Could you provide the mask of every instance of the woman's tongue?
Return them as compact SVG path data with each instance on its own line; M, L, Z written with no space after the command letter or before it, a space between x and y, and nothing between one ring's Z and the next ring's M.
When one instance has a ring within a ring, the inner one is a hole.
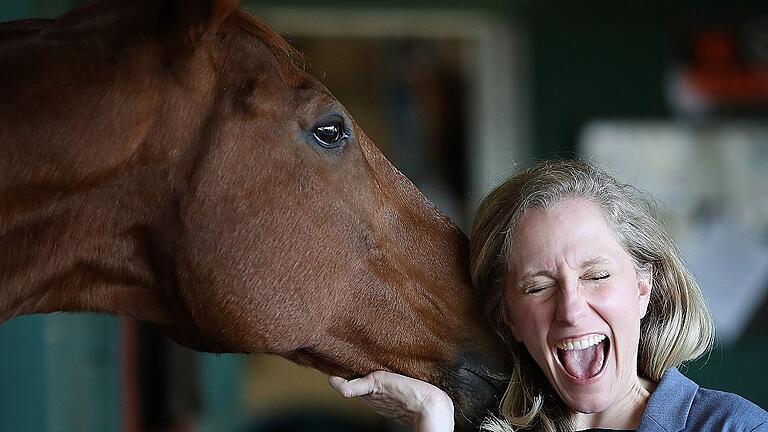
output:
M567 373L576 378L581 379L588 379L598 374L602 367L604 360L604 341L596 345L583 349L566 350L558 349L561 361Z

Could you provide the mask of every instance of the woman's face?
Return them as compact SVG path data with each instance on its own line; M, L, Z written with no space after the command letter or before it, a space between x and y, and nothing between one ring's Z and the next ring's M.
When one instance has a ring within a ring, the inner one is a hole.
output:
M574 410L584 413L599 413L631 394L639 384L637 373L637 353L641 320L647 308L651 287L650 279L638 275L628 254L618 242L596 205L585 199L564 199L547 211L534 208L527 210L517 223L510 254L510 272L507 283L505 317L514 337L525 346L564 402Z

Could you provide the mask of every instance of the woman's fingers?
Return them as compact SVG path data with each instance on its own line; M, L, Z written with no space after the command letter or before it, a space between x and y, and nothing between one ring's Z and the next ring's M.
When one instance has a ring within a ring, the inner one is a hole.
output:
M373 393L375 389L374 378L369 375L364 377L355 379L349 380L336 376L329 376L329 382L330 386L341 395L347 398L362 396Z
M405 424L411 424L419 432L444 432L453 430L453 404L449 397L440 389L428 383L408 377L390 372L382 371L375 371L362 378L350 380L334 376L329 377L329 383L333 389L345 397L358 397L366 402L376 413Z

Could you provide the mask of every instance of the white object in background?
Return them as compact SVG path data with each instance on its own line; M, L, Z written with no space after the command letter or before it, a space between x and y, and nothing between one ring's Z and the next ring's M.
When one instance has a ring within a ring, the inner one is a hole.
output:
M661 213L665 227L681 247L685 260L697 278L710 304L717 328L719 340L724 344L735 343L764 302L768 288L768 159L768 129L764 122L721 122L697 123L654 121L611 120L593 122L584 127L581 136L580 154L606 168L618 178L652 194L668 210Z
M699 224L694 230L689 243L682 245L684 254L688 259L688 266L697 279L708 300L717 329L718 341L726 345L736 342L756 311L763 303L768 285L768 247L761 240L761 236L744 224L738 224L733 221L718 221L710 224Z

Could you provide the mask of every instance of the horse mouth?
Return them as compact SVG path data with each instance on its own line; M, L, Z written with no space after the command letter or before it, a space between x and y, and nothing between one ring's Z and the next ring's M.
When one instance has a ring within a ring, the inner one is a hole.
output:
M506 387L506 382L502 376L498 375L492 373L487 371L483 372L478 372L470 368L463 368L461 369L473 375L478 379L484 382L491 388L499 392L503 392Z
M443 388L450 395L454 402L456 426L455 431L477 431L479 425L489 412L496 412L508 382L505 375L491 372L485 367L474 367L465 364L455 369L445 371L446 384Z

